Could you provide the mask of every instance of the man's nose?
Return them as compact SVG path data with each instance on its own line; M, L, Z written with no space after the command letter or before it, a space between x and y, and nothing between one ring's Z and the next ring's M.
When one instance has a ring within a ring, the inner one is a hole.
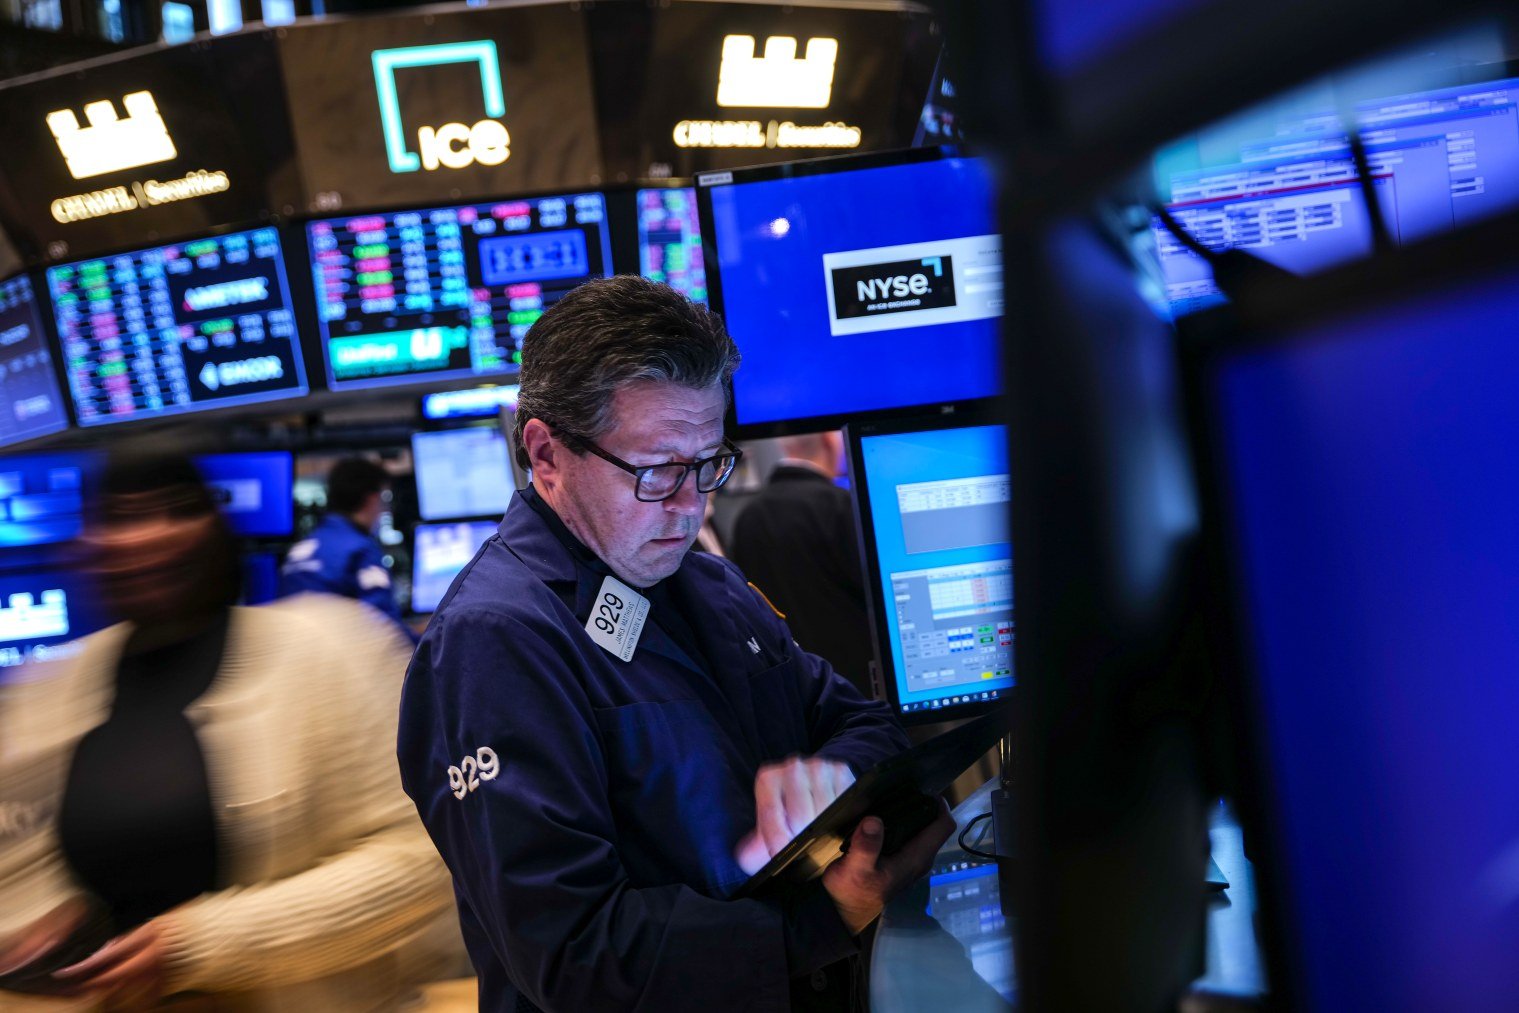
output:
M705 513L705 494L698 491L694 473L688 477L675 494L664 501L667 510L679 514L701 516Z

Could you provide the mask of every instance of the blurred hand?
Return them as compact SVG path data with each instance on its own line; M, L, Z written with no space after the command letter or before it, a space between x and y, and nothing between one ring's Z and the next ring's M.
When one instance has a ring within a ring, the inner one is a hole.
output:
M887 901L929 871L938 850L954 831L956 824L941 799L939 816L891 856L884 857L880 854L884 838L884 825L878 817L866 817L854 831L847 854L827 867L822 882L851 933L857 935L879 916Z
M825 759L794 756L779 763L761 767L755 781L756 827L739 842L735 855L745 874L754 875L854 782L854 777L846 764Z
M85 960L55 972L53 977L68 994L90 994L100 996L108 1009L133 1009L151 1006L163 995L167 974L166 948L161 928L157 922L149 922L131 932L113 939Z
M71 900L52 910L13 938L0 941L0 975L23 970L29 965L42 960L65 943L84 922L89 912L88 906L81 900Z

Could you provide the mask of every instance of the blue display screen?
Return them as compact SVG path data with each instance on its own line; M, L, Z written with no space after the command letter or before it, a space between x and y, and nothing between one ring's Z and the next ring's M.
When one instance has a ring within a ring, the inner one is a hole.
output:
M995 698L1013 685L1013 579L1008 513L1010 496L1006 427L994 425L861 437L860 449L874 544L868 547L878 564L880 585L874 590L885 605L886 631L898 704L904 712L938 709Z
M640 189L637 194L638 233L640 254L640 272L643 277L669 285L695 302L706 304L708 300L707 280L695 191L690 188Z
M89 474L96 464L96 455L85 453L22 455L0 458L0 551L65 542L77 536L82 526L85 486Z
M0 402L7 406L0 413L0 445L7 445L60 431L67 427L67 415L54 371L52 357L45 339L31 281L24 275L0 283Z
M224 515L236 534L247 537L280 536L291 534L294 522L293 460L289 452L242 452L197 457L195 462Z
M590 272L585 233L579 230L560 230L533 234L501 236L482 240L479 247L482 280L488 285L504 285L524 280L533 281L557 280L567 278L585 279Z
M1331 111L1281 116L1262 137L1225 129L1167 151L1158 159L1169 209L1186 232L1212 250L1240 249L1293 273L1304 275L1371 254L1372 220L1339 116ZM1365 145L1377 208L1394 243L1412 242L1519 205L1519 80L1502 80L1357 103L1352 114ZM1157 221L1155 231L1168 295L1177 314L1192 312L1224 301L1209 267Z
M724 317L745 358L734 380L735 414L740 425L763 424L981 398L999 392L998 336L1003 305L1001 239L993 217L993 185L987 165L977 159L951 158L927 162L713 186L710 193Z
M252 606L267 603L277 599L279 595L279 578L280 556L271 552L248 553L243 560L243 604Z
M499 528L497 522L465 522L454 524L420 524L415 529L411 610L417 613L429 613L435 610L456 576L470 561L483 543Z
M599 192L483 204L365 215L311 222L307 227L320 330L330 387L348 389L513 373L519 368L521 339L545 310L579 283L611 273L611 256L604 198Z
M106 626L107 620L85 577L67 566L56 564L46 568L0 572L0 684L12 680L23 663L61 657L73 652L69 642ZM0 566L7 561L0 554Z
M47 278L71 392L80 425L89 426L302 395L307 389L277 229L265 228L49 268Z
M516 489L507 457L507 443L502 433L494 428L468 428L435 432L422 432L413 434L413 461L421 516L429 521L503 515Z
M463 390L438 392L426 395L422 398L423 418L430 420L441 420L459 418L497 417L502 407L515 409L520 388L516 385L504 385L493 387L482 387Z
M1219 435L1226 524L1272 792L1264 825L1275 838L1290 902L1285 933L1307 986L1305 1008L1513 1010L1519 999L1519 751L1513 743L1519 697L1519 469L1513 464L1519 426L1519 347L1512 338L1519 315L1519 274L1509 273L1330 321L1271 347L1231 353L1209 377L1210 423Z

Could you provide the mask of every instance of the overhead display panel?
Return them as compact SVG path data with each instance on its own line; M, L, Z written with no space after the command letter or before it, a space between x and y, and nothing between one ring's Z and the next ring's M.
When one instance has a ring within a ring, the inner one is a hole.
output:
M8 150L23 157L0 157L0 212L24 256L57 262L191 235L229 224L256 224L300 194L292 163L285 101L272 40L248 35L97 61L54 75L0 88L0 130Z
M330 388L339 389L513 373L519 368L521 339L546 308L583 281L610 273L611 258L603 194L590 193L320 220L307 225L318 319Z
M265 228L49 268L47 280L71 394L79 424L91 426L302 395L307 389L277 230Z
M299 97L291 111L310 211L392 206L553 189L593 183L599 178L600 162L583 16L566 4L417 16L369 17L303 25L282 38L283 67L289 94Z
M701 170L742 166L861 151L906 147L912 142L934 74L940 43L927 8L835 9L797 5L685 2L597 5L585 14L592 31L604 161L608 180L692 175Z
M55 374L53 359L44 335L31 280L22 275L0 283L0 406L0 445L8 445L66 429L68 419Z

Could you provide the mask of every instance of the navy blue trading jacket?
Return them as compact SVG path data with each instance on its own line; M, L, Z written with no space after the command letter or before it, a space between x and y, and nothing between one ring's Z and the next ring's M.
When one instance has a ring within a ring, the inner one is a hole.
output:
M593 642L584 627L607 571L530 490L514 498L500 526L446 594L413 659L404 688L398 745L403 783L454 878L464 936L480 980L480 1009L512 1012L521 998L544 1010L787 1010L790 981L855 953L856 946L819 883L786 905L724 899L746 879L733 856L736 843L755 825L753 781L760 766L799 753L847 762L857 774L909 745L886 705L868 701L821 659L796 647L783 621L726 560L693 552L661 586L632 660L624 663ZM660 625L660 612L684 601L684 635L699 661ZM500 766L486 779L492 752Z
M385 566L383 549L377 540L361 530L349 519L339 514L329 512L308 536L291 547L281 567L280 598L305 592L334 594L355 599L378 609L402 630L413 644L419 639L404 620L395 599L390 575Z

